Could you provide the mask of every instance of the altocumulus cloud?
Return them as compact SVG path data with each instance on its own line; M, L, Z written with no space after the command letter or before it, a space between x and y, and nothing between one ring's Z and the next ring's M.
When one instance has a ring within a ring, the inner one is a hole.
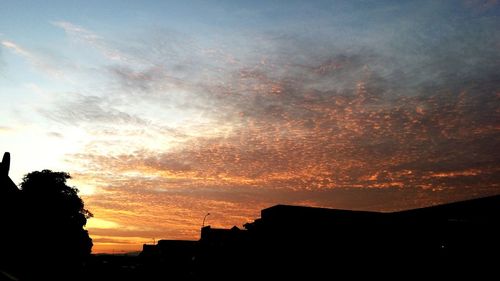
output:
M131 227L115 233L90 229L100 235L142 237L196 238L201 218L209 211L213 214L211 224L217 226L240 224L257 216L260 209L278 203L375 210L393 210L498 193L500 155L496 148L500 140L498 124L500 88L496 70L500 69L498 4L486 1L439 1L389 3L340 1L320 7L307 7L306 11L324 16L299 18L299 22L277 18L275 26L239 29L212 27L214 33L224 34L209 41L206 36L159 29L138 35L138 41L102 37L95 32L68 22L54 22L79 44L91 47L103 57L103 63L94 66L100 77L99 81L54 102L51 108L41 113L50 120L70 126L84 125L91 135L85 151L66 156L68 160L81 166L75 178L91 179L97 191L85 198L94 214ZM262 11L239 13L245 19ZM103 236L100 241L111 241Z

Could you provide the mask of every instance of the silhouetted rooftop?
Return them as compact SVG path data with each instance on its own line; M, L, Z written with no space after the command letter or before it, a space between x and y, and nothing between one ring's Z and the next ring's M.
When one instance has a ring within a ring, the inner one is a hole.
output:
M9 152L5 152L1 162L0 163L0 194L10 193L19 191L19 190L15 184L10 178L8 175L10 167L10 154Z
M261 217L264 219L268 219L277 216L287 215L288 216L298 215L317 216L341 216L345 215L368 216L372 216L380 213L379 212L365 211L360 211L348 210L325 208L304 206L284 205L280 204L261 210Z
M371 211L363 211L336 209L316 207L288 205L284 205L280 204L261 210L261 218L266 220L285 219L293 219L297 220L314 217L321 218L335 217L336 220L346 216L360 218L371 218L382 215L387 214L409 215L413 214L421 216L427 214L448 214L452 212L456 214L464 214L471 215L483 213L490 213L493 211L500 211L500 195L494 196L484 197L449 203L442 204L431 206L388 213Z
M479 198L456 202L421 208L402 211L391 213L396 216L407 217L418 217L422 219L428 219L432 218L436 219L441 218L445 218L450 219L454 218L458 219L475 218L500 217L500 195Z

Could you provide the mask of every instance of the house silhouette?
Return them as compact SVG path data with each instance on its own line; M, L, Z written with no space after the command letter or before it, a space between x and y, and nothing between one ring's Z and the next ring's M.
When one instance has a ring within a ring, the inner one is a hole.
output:
M195 254L193 260L186 260L194 275L188 275L194 279L231 279L236 276L242 276L246 279L300 279L312 280L347 276L351 278L362 277L399 277L402 272L423 276L432 273L441 276L459 275L464 272L474 272L475 276L481 273L489 274L496 267L494 258L500 251L500 195L392 213L344 210L286 205L276 205L262 210L260 218L244 225L245 229L234 227L230 229L219 229L206 226L201 229L201 237L199 241L192 241L190 252ZM168 256L168 248L162 253Z
M23 222L20 210L19 197L20 191L9 176L10 162L10 153L5 151L0 166L0 221L1 225L0 232L0 244L1 248L0 253L0 271L5 273L18 270L22 258L20 252L18 241L21 234L20 232Z
M0 162L0 198L2 198L11 194L19 191L19 190L15 184L11 179L8 174L9 174L10 166L10 154L9 152L5 152L2 159L2 162Z

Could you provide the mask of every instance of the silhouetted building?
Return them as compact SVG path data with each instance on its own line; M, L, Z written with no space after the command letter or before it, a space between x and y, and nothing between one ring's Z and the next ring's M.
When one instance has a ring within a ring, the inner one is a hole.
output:
M10 178L8 174L10 169L10 154L9 152L5 152L2 159L2 162L0 162L0 198L9 199L4 197L9 195L11 194L19 191L19 190L15 184Z
M9 176L10 162L10 154L5 151L0 166L0 239L0 271L12 274L12 272L18 270L19 261L20 261L17 251L19 251L19 245L17 242L21 234L20 231L22 224L19 220L20 206L18 200L20 190L16 186Z
M145 274L150 276L175 278L177 280L183 280L187 279L194 274L195 257L198 250L199 241L183 240L161 240L155 245L144 244L140 257L145 267Z
M194 252L194 263L189 277L193 279L232 279L236 276L241 276L246 279L291 279L295 278L310 279L338 278L339 276L360 277L397 277L403 272L418 276L431 273L446 276L468 272L491 272L494 267L494 258L500 251L500 195L448 204L392 213L340 210L297 206L277 205L261 211L261 217L250 223L245 224L245 230L234 227L230 229L219 229L208 226L201 229L201 237L198 243L193 242ZM151 250L145 247L145 253Z
M246 231L242 230L235 226L234 225L231 229L213 228L210 226L206 226L201 229L201 234L200 243L206 246L213 247L231 247L232 245L241 243L245 239Z
M219 278L226 279L236 276L247 270L247 258L250 257L248 248L252 245L248 231L240 229L235 226L229 229L213 228L210 226L206 226L201 229L201 237L199 243L199 250L196 259L196 273L198 278L205 277L212 277L218 276Z

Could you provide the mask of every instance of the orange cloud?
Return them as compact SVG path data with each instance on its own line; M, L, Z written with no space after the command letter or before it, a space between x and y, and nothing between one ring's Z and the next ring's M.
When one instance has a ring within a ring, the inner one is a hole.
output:
M464 90L459 94L438 93L434 95L389 98L379 95L369 79L353 86L353 94L322 97L320 93L309 93L295 97L296 103L290 107L287 100L276 99L272 89L258 102L260 115L246 114L235 119L234 130L230 135L191 138L182 145L171 151L137 151L129 154L113 155L80 154L75 157L87 170L83 175L92 174L100 184L97 193L87 197L86 202L97 216L130 226L130 229L89 229L90 233L113 239L117 237L139 237L137 241L148 241L152 238L198 239L201 219L208 211L212 214L208 221L212 226L227 227L243 224L259 216L259 210L277 203L306 204L327 207L340 207L377 210L389 210L430 205L475 194L492 194L498 187L498 170L495 153L490 150L496 141L498 130L491 129L494 124L484 118L492 113L483 108L484 104L495 102L495 96L471 94ZM372 194L375 199L361 196L356 202L356 194ZM329 200L322 200L313 194L328 194ZM384 197L374 196L376 190L385 190ZM342 201L330 200L336 193ZM389 202L386 198L392 198L400 203ZM353 195L345 196L346 189ZM104 240L95 240L104 245Z
M189 63L178 74L162 64L136 69L130 66L112 66L110 70L121 92L114 97L79 97L60 106L52 117L91 127L92 139L81 152L68 156L68 161L78 168L74 180L91 185L92 192L85 195L85 201L97 218L117 223L117 227L91 226L88 231L97 237L97 248L122 245L128 249L132 242L137 246L152 238L197 239L204 215L210 211L209 224L222 227L239 225L258 217L260 209L279 203L312 205L326 207L385 211L428 205L498 192L498 152L494 149L499 141L498 116L498 84L489 65L470 67L463 58L442 58L436 53L416 53L418 60L398 53L391 57L376 50L356 50L338 54L317 54L302 50L306 60L270 54L250 62L241 60L223 50L204 50L212 65L195 53L201 64ZM146 107L149 112L140 112L120 101L123 96ZM451 52L463 51L459 47L446 45ZM424 63L419 61L441 61L438 65ZM287 48L276 43L278 48Z

